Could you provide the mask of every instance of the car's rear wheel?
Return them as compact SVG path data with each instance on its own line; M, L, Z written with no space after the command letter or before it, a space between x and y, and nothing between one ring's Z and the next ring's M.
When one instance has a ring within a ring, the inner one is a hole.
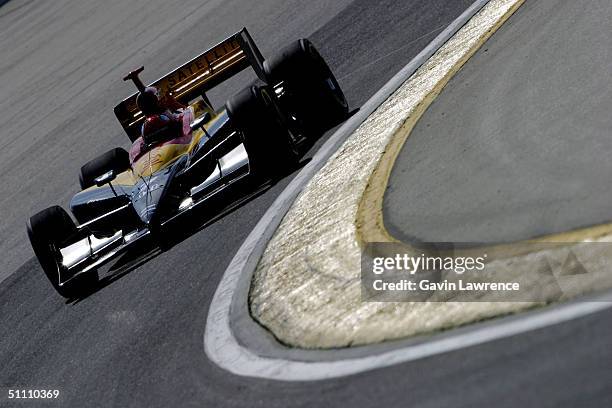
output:
M273 177L279 170L283 170L295 163L297 159L297 154L293 147L290 134L280 111L276 105L268 87L254 85L244 89L232 97L226 104L227 112L234 127L242 132L245 137L244 143L249 157L249 165L253 175L265 177Z
M267 59L264 63L264 70L266 75L271 83L283 82L287 92L291 94L301 120L306 127L323 130L337 124L348 116L348 102L335 76L324 59L310 41L306 39L300 39L284 49L271 59Z
M114 148L83 165L80 171L79 180L81 188L84 189L95 185L95 179L103 175L111 170L118 174L128 169L130 165L128 152L122 148Z
M75 298L83 294L99 281L97 271L91 271L77 276L61 285L59 284L65 277L61 276L62 270L59 249L70 237L75 235L77 231L76 225L65 210L58 206L54 206L41 211L30 218L27 223L27 231L32 247L45 274L56 291L65 298Z

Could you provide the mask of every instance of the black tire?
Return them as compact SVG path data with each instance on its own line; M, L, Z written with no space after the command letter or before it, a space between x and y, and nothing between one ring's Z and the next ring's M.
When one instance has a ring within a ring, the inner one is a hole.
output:
M129 154L124 148L114 148L101 155L82 166L80 171L79 180L81 188L85 189L96 184L94 179L112 170L117 174L118 174L128 169L130 165Z
M227 113L234 127L242 132L245 137L245 147L249 156L249 164L253 175L265 177L274 177L278 172L279 168L286 168L294 164L297 159L297 155L293 148L289 132L281 112L276 105L268 87L254 85L244 89L232 97L226 104Z
M77 232L76 225L65 210L58 206L54 206L41 211L30 218L27 223L27 231L32 247L45 274L56 291L65 298L75 298L83 294L99 281L97 271L93 271L80 275L60 286L60 278L59 251L57 247L62 244Z
M307 127L314 128L327 128L337 124L347 117L349 107L345 96L336 78L326 62L311 42L306 39L301 39L284 48L278 55L264 61L264 71L270 83L285 82L289 92L293 95L299 114Z

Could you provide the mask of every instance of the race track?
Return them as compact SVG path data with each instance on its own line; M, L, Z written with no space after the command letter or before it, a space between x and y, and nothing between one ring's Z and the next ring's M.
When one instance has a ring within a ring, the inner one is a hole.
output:
M151 79L246 25L266 56L282 44L304 35L311 39L328 59L354 108L359 106L472 2L465 0L303 1L266 0L254 3L246 0L180 1L39 1L13 0L0 8L0 130L1 134L0 171L2 175L0 245L3 256L0 289L0 392L10 388L59 388L61 395L55 406L181 407L412 406L426 407L519 406L604 406L612 404L609 340L612 336L609 311L521 336L342 379L308 383L289 383L236 377L207 361L202 342L209 302L224 271L239 246L292 176L287 177L268 191L167 251L112 279L86 299L68 304L51 290L30 250L25 233L24 222L31 213L54 203L65 205L78 186L77 173L81 163L114 146L128 144L111 112L115 102L133 91L119 79L129 69L145 64L145 78ZM243 76L223 90L231 93L247 83L250 78ZM0 395L0 406L15 406L4 395Z

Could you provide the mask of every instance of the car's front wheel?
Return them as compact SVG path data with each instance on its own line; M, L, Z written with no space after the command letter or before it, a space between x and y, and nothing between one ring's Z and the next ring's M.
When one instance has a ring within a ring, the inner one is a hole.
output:
M114 148L83 165L80 170L79 179L80 185L83 190L96 184L96 178L111 170L118 174L126 170L130 167L129 154L124 148Z
M36 256L46 276L56 291L65 298L73 298L78 297L90 290L98 281L97 270L78 275L65 283L60 284L66 277L62 275L61 255L59 249L70 237L75 235L77 231L76 225L65 210L58 206L52 206L32 216L27 223L27 233Z

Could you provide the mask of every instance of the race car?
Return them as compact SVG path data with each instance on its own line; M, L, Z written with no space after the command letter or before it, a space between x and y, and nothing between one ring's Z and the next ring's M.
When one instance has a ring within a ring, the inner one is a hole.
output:
M348 113L348 104L344 94L330 68L310 41L301 39L289 45L272 58L265 60L245 28L146 87L139 78L142 67L128 74L123 80L133 81L139 91L117 104L113 112L133 144L129 152L122 148L114 148L83 165L79 177L81 191L72 198L69 208L77 222L61 206L52 206L32 216L27 223L28 236L42 269L56 291L65 298L77 298L91 290L99 281L98 270L146 237L155 244L163 241L166 225L198 207L204 207L212 199L245 182L256 185L269 184L282 175L299 160L305 146L325 131L343 121ZM219 110L213 107L206 93L250 66L258 78L256 82L234 95ZM159 116L147 118L142 103L152 91L161 108ZM154 132L142 133L155 120L163 122Z

